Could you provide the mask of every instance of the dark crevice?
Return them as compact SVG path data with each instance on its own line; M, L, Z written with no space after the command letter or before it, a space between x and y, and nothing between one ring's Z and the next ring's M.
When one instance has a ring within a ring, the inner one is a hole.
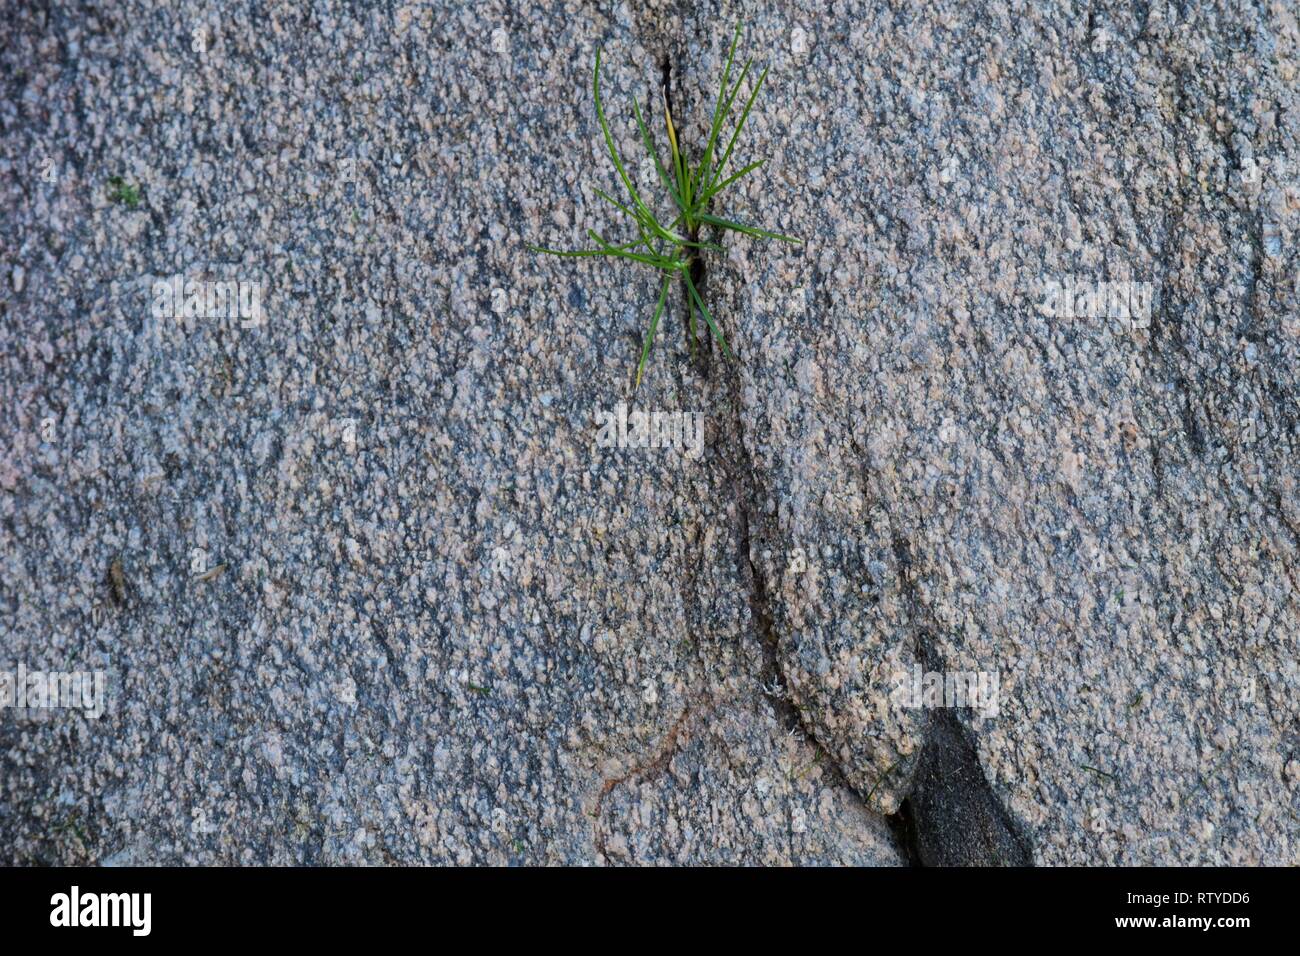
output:
M733 423L724 433L732 437L721 457L736 502L739 523L738 550L739 572L749 585L749 607L762 655L759 679L764 697L770 702L779 725L786 733L801 733L815 753L815 759L830 783L855 796L859 796L838 765L808 726L790 696L779 658L778 642L765 578L752 556L751 518L757 500L756 471L744 443L745 428L741 412L739 374L718 385L730 392L728 403L733 416ZM696 314L696 329L702 342L694 337L687 317L696 312L687 284L681 281L683 327L691 357L707 380L711 375L712 338L702 317ZM671 57L666 54L660 60L663 107L671 115L678 130L683 129L674 106ZM690 258L689 277L702 301L708 302L707 265L703 257L697 253ZM692 242L700 242L700 229L697 225L687 235ZM686 144L679 142L685 160Z
M738 524L738 571L749 587L748 604L762 656L759 678L762 696L770 702L778 723L785 733L800 733L814 751L817 764L832 784L861 799L834 757L822 744L789 694L788 684L780 661L779 640L765 575L753 556L755 552L755 515L760 514L760 491L757 481L757 470L744 441L746 430L742 413L740 377L738 373L726 377L725 389L730 393L717 407L730 409L732 421L723 433L732 438L720 456L731 490L730 499L735 501Z
M913 866L1032 866L1032 847L1021 826L997 798L981 765L974 740L953 709L939 707L932 710L911 790L890 821ZM902 587L912 621L916 622L921 610L912 573L915 562L908 541L895 535L893 545ZM915 656L927 672L943 673L946 669L928 630L918 624L913 630Z
M745 506L738 508L740 524L740 555L742 563L741 575L749 580L751 616L757 629L763 654L761 681L764 688L782 687L782 693L766 695L771 699L779 721L785 730L800 729L815 745L815 739L806 731L801 715L785 691L785 680L778 656L778 643L763 575L752 559L749 512ZM745 497L741 501L749 501L753 498Z
M976 747L954 712L946 708L934 711L912 791L891 821L902 834L902 841L914 866L1031 866L1034 860L1030 844L1017 822L994 795L978 759Z
M885 815L897 848L911 866L987 865L1030 866L1033 862L1032 846L1018 823L996 798L982 768L974 743L953 710L937 709L932 714L910 793L895 814ZM749 580L751 614L763 654L761 677L763 688L781 688L781 692L767 695L780 722L787 731L797 730L806 737L828 779L868 805L871 794L864 795L854 787L832 754L822 744L788 694L780 660L779 641L765 574L754 558L753 521L760 504L756 469L744 442L745 429L740 400L740 379L728 376L734 452L723 456L738 509L741 574ZM922 612L914 577L915 559L907 539L895 534L892 545L911 620L919 622ZM926 629L914 627L915 654L928 670L944 670Z
M699 358L704 360L702 367L705 374L709 372L710 366L707 360L712 351L712 336L708 334L702 317L696 316L696 330L704 329L705 333L699 337L700 341L692 341L691 346ZM704 259L698 253L691 256L689 270L690 279L703 302L706 297L705 283L707 271ZM690 315L693 304L689 299L689 290L683 282L682 289L688 316ZM698 242L700 230L697 226L687 234L691 242ZM688 336L691 329L688 325Z
M751 618L761 650L762 660L759 678L763 697L768 700L783 732L801 734L815 754L814 758L829 784L855 799L872 815L881 816L851 782L836 758L822 743L791 696L780 656L779 638L766 576L755 557L756 516L762 513L757 471L744 439L746 429L742 412L740 375L726 376L727 400L717 406L729 408L733 418L727 432L731 437L730 447L723 450L721 457L731 488L731 499L735 501L739 526L738 557L740 576L748 582ZM897 851L913 865L916 859L892 817L884 816L892 829Z
M672 87L671 73L672 74L671 58L666 54L662 57L661 64L661 83L666 104L669 112L673 112Z
M742 577L747 577L750 585L750 609L761 647L763 658L760 679L764 697L770 700L780 726L787 732L798 732L814 751L816 763L830 784L856 799L871 813L870 806L848 779L838 762L817 737L790 696L779 655L779 646L764 575L753 560L748 504L754 500L753 471L747 455L742 455L750 477L746 490L750 493L736 499L742 503L738 510L740 525L740 556ZM897 849L907 858L909 865L914 865L915 859L892 818L886 817L891 826Z
M917 843L916 826L910 798L902 801L898 810L887 818L897 845L904 855L910 867L919 867L924 866Z
M994 796L978 760L977 751L953 712L941 710L932 718L911 791L896 813L885 816L899 851L910 865L1031 865L1033 852L1014 820ZM744 440L746 428L742 412L740 375L736 373L717 383L727 394L733 421L725 433L731 438L721 455L737 504L740 572L749 582L749 607L762 654L760 681L780 725L786 732L799 732L806 738L828 780L870 806L811 729L790 696L780 658L779 641L772 602L763 570L754 558L754 524L760 512L757 472ZM703 347L695 347L686 318L693 311L689 291L682 281L683 323L693 358L708 377L711 336L705 331ZM905 538L896 537L893 546L914 618L919 610L912 579L912 557ZM663 104L681 130L674 107L671 57L665 54L660 61ZM707 268L702 256L692 255L688 273L702 300L707 303ZM917 656L928 660L932 656L928 641L917 629ZM670 754L676 747L675 731L663 751ZM699 242L698 227L688 237ZM697 316L697 329L705 327L702 318Z
M693 360L697 361L702 372L707 376L710 370L709 359L712 353L712 338L707 334L698 334L706 327L702 317L697 314L687 283L679 282L682 299L683 329L689 353ZM672 58L666 54L660 60L663 107L673 118L674 126L678 129L679 141L678 145L683 161L687 162L687 144L679 138L685 128L675 108L672 90ZM690 253L688 271L690 280L703 302L706 298L707 264L697 250ZM700 227L697 223L687 233L688 240L694 244L700 241ZM691 323L690 316L694 316L694 329ZM652 109L657 109L657 104L650 104Z

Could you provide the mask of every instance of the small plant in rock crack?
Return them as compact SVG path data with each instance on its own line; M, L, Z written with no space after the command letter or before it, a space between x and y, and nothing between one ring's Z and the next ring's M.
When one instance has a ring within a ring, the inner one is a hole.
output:
M753 63L750 59L732 85L731 76L741 25L737 25L723 74L706 145L698 163L693 168L679 144L667 88L663 90L664 121L670 150L669 169L661 160L636 100L633 113L643 142L672 201L675 218L665 224L635 187L616 149L600 98L600 53L598 49L593 76L593 90L596 112L611 160L629 198L625 204L598 188L593 191L634 223L638 237L622 244L613 244L591 228L586 232L597 248L569 251L530 246L531 251L560 256L610 256L646 265L661 273L660 295L641 349L634 390L639 384L674 278L684 284L688 315L685 332L693 355L696 343L696 314L697 310L726 355L732 356L721 331L702 300L698 287L697 259L704 250L722 251L721 246L699 239L704 225L753 237L799 243L798 239L717 216L709 211L714 200L724 189L764 164L766 160L756 161L723 178L732 153L768 72L766 67L756 81L733 131L723 147L722 130Z
M127 183L122 176L111 176L108 181L108 199L115 203L122 204L133 210L138 207L141 200L141 191L139 186Z

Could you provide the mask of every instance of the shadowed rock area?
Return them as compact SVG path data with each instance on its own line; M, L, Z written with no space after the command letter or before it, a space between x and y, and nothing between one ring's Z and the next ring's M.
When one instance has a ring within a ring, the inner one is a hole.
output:
M1130 864L1300 863L1300 380L1300 33L1293 4L835 3L435 4L159 5L128 0L103 7L33 5L11 11L0 56L0 170L6 274L0 277L0 670L104 672L107 710L0 708L0 863ZM657 124L666 76L684 150L699 156L734 23L745 22L739 53L771 68L737 149L737 164L769 159L719 199L719 212L802 238L798 246L709 234L702 290L738 360L706 346L692 359L675 288L638 392L632 376L659 285L632 263L537 256L526 246L583 247L588 228L624 242L627 228L593 190L617 190L590 97L596 49L614 138L640 188L658 195L631 113L633 97ZM159 314L157 283L172 277L258 290L258 315ZM621 404L685 418L677 447L606 447L597 434ZM953 676L969 676L980 697L952 699Z
M915 863L925 866L1026 866L1032 864L1032 855L1017 826L989 790L973 749L954 720L945 713L932 723L905 813L905 824Z

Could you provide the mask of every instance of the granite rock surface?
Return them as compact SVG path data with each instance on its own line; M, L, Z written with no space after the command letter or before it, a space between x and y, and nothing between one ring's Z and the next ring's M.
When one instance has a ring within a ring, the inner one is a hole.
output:
M104 672L106 712L0 709L0 844L4 863L1135 864L1300 862L1300 372L1300 33L1293 4L728 2L224 5L125 3L13 11L0 57L0 177L6 274L0 277L0 670ZM594 190L617 188L591 104L591 65L599 48L612 131L635 179L652 191L630 105L656 116L666 80L686 151L701 151L732 24L742 19L741 51L770 69L737 158L770 160L719 200L722 212L802 238L797 247L727 236L705 260L704 295L739 358L688 348L675 291L639 391L631 376L658 289L653 274L628 264L536 256L530 242L569 249L623 228ZM233 285L241 310L222 316L168 302L171 279ZM627 408L661 413L660 448L617 438Z

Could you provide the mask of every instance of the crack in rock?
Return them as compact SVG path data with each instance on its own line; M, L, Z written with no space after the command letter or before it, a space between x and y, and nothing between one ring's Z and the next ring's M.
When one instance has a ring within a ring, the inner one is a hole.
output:
M680 747L680 739L684 726L697 708L693 705L688 705L670 727L654 757L647 762L636 765L624 774L603 780L592 815L594 820L593 831L595 845L600 857L608 862L609 856L606 847L607 836L601 825L601 817L606 797L617 787L635 778L643 778L663 772Z
M1034 862L1031 847L1016 821L995 797L979 762L975 747L952 710L938 710L932 721L913 788L897 815L905 833L909 857L916 866L1029 866Z

